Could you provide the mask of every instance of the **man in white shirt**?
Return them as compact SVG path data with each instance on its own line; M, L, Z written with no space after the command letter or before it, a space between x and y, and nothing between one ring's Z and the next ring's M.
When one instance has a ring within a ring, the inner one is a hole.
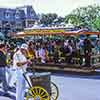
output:
M45 63L46 57L46 53L45 48L40 48L39 51L39 56L41 59L41 63Z
M31 63L29 62L31 61L27 60L26 55L27 55L27 51L28 47L27 44L22 44L21 48L14 54L13 59L13 65L16 69L16 76L17 80L16 87L16 100L24 100L25 88L26 84L25 83L25 79L23 75L24 72L26 72L27 64Z

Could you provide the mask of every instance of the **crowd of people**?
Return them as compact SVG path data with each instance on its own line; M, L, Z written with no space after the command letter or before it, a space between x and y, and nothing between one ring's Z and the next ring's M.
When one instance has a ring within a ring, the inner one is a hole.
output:
M11 45L7 43L1 43L0 46L0 79L3 84L4 95L8 95L7 91L8 91L9 88L14 86L14 83L16 83L16 100L24 100L25 88L26 84L25 80L23 76L23 73L26 72L27 67L31 66L34 63L39 63L46 64L44 63L63 64L63 63L70 64L75 64L75 57L78 61L77 63L83 66L91 66L91 55L94 54L100 54L100 41L98 38L95 42L90 40L89 38L85 38L84 40L80 39L74 40L70 39L64 40L51 40L45 41L39 40L35 42L36 41L28 41L19 45L12 46L12 43ZM8 78L6 77L6 73L8 73ZM15 82L14 80L15 77ZM12 81L13 79L13 83Z
M31 59L33 63L54 63L54 64L58 63L63 64L61 63L71 64L75 64L75 59L77 60L76 63L82 65L89 65L90 67L88 60L88 58L90 62L91 61L89 57L89 55L91 56L93 54L99 54L100 52L100 40L98 39L94 40L96 41L92 41L88 38L84 38L86 39L74 39L58 40L45 40L47 41L39 40L37 41L31 40L23 42L26 43L28 47L27 54L27 59ZM7 59L7 63L10 64L12 64L13 60L13 56L20 48L22 43L19 44L21 45L19 45L12 43L11 44L7 43L6 44Z
M88 38L84 38L86 39L74 39L58 40L49 40L45 41L41 40L35 41L27 41L25 42L28 46L27 59L31 59L33 63L54 63L54 64L58 63L63 64L63 63L68 64L78 64L82 66L85 65L83 66L87 65L85 66L90 66L91 60L91 55L95 54L99 54L100 52L100 40L98 39L94 40L96 41L92 41ZM11 59L10 64L13 59L13 55L18 49L19 51L19 49L21 45L16 45L18 46L14 46L12 50L10 49L6 52L9 52L10 58L9 56L10 60L9 58L10 61ZM12 44L11 46L8 46L8 48L12 48Z

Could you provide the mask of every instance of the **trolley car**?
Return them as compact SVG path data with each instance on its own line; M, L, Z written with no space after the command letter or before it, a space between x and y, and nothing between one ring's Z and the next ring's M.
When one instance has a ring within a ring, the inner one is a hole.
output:
M94 54L96 55L92 55L91 58L91 66L89 67L86 66L82 67L79 63L80 58L74 57L73 58L74 64L71 65L67 64L61 64L63 63L57 64L48 63L44 64L37 63L34 65L34 69L39 70L45 70L49 71L47 70L54 71L70 71L86 73L91 73L95 72L95 70L100 68L100 59L99 61L100 57L100 54ZM61 29L53 29L55 28L51 29L53 28L46 29L48 28L44 29L43 28L41 29L36 29L26 30L22 33L24 34L18 34L13 37L19 38L20 37L34 36L34 38L37 38L41 36L44 38L50 36L48 37L53 36L59 36L64 37L73 35L78 37L80 34L89 35L98 35L99 38L100 33L98 32L88 32L84 31L70 32L66 32L65 30Z

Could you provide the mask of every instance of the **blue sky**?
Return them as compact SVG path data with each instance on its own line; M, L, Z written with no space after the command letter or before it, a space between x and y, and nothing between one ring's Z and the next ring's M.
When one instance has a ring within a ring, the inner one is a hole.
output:
M100 5L100 0L0 0L0 7L9 7L13 8L17 6L30 5L32 5L37 13L56 13L61 16L63 16L70 13L72 10L78 7L84 6L97 4Z

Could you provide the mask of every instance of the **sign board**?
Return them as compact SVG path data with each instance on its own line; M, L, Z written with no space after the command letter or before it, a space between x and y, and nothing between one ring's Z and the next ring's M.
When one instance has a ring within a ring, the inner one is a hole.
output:
M27 34L45 34L43 35L48 34L52 34L63 33L65 31L63 30L59 30L55 29L57 30L44 29L43 30L39 29L34 29L36 30L29 30L23 31Z

